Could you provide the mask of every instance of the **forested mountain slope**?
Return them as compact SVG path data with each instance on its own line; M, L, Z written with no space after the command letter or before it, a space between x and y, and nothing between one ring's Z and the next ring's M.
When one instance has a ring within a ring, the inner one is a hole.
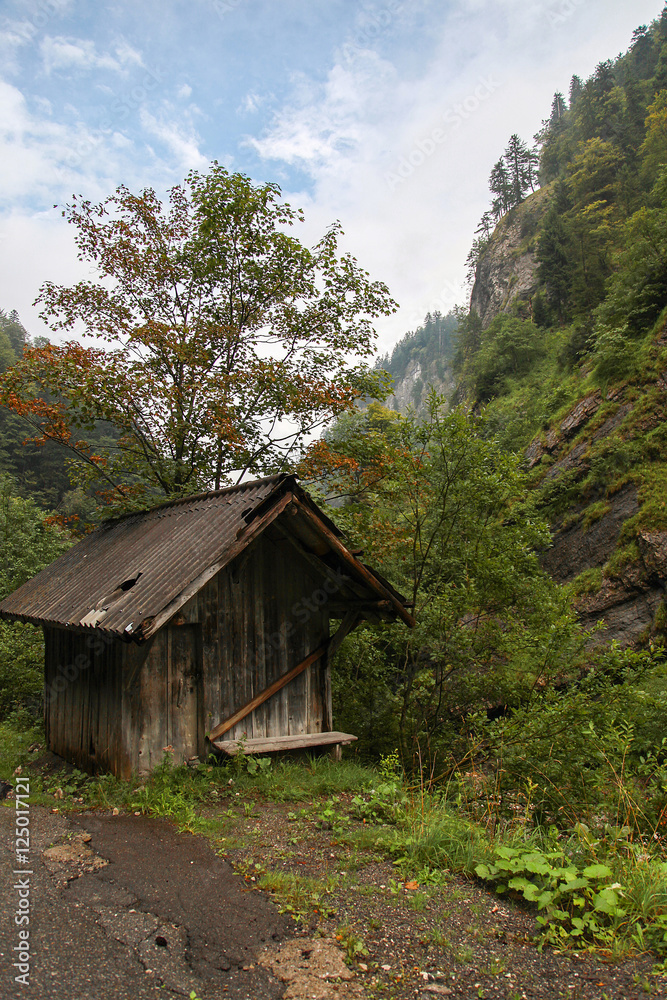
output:
M396 345L390 355L380 356L375 367L386 371L394 378L393 390L387 401L387 406L400 412L406 412L410 407L419 413L423 412L427 395L431 387L442 393L451 394L456 386L452 363L456 342L458 318L454 311L444 315L437 312L427 315L422 325L414 331L407 333Z
M474 280L469 313L460 318L453 361L456 401L487 410L491 430L507 448L524 451L536 489L554 530L554 545L543 557L548 570L560 581L572 581L585 622L607 621L604 638L636 643L665 632L664 588L667 581L667 156L667 7L659 20L636 30L626 54L600 64L587 82L573 76L567 98L555 93L550 114L535 137L539 159L539 190L533 175L535 154L515 135L491 174L492 205L480 223L469 259Z

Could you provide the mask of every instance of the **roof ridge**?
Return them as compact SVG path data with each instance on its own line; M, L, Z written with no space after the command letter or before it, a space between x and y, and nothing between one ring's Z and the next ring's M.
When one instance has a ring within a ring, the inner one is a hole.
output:
M241 493L245 490L272 482L277 485L289 479L296 481L296 475L284 472L258 479L247 481L219 489L184 495L152 506L130 511L112 518L103 520L100 526L105 527L117 524L129 518L142 516L162 510L173 508L181 505L198 501L208 500L228 494Z

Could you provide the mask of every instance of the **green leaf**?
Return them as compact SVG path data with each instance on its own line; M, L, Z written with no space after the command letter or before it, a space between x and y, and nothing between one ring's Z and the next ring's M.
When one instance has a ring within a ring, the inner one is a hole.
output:
M538 887L523 877L516 877L509 881L509 887L523 892L524 898L532 902L538 898L540 891Z
M612 916L624 916L626 911L619 906L619 895L614 889L606 888L599 893L593 896L593 903L595 911L600 911Z
M590 878L602 878L612 876L612 870L607 866L603 864L592 864L583 869L583 874Z
M496 849L496 854L503 858L511 858L515 857L521 853L516 849L502 846L497 848Z
M529 855L523 857L524 866L527 871L542 874L547 874L551 871L551 867L542 855Z
M558 888L560 892L571 892L577 889L588 887L589 883L586 878L574 878L565 882L559 883Z

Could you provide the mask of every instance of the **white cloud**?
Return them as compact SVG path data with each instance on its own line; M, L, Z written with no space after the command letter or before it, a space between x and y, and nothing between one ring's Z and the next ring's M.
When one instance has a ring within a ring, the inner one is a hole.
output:
M5 30L0 32L0 60L5 74L15 74L19 68L18 55L22 47L32 41L35 31L34 26L27 22L16 22Z
M105 129L90 128L80 121L66 122L54 120L43 103L34 101L30 107L23 93L8 83L0 80L0 224L8 212L22 209L29 214L55 202L65 202L75 191L95 200L105 197L122 181L132 187L149 183L156 187L167 186L181 178L184 164L202 166L193 138L162 125L162 137L170 146L170 155L177 148L177 164L172 163L173 156L146 155L146 148L111 122Z
M44 2L24 5L28 8L20 19L4 18L4 26L0 34L0 63L5 73L12 73L20 69L16 56L21 47L32 43L39 32L43 30L50 23L53 18L66 14L73 4L75 0L44 0Z
M187 99L191 96L192 92L192 87L186 83L185 83L178 89L177 94L179 98Z
M153 115L146 107L142 107L139 113L142 126L146 133L155 137L168 148L176 161L175 166L182 170L199 169L206 169L209 161L199 150L200 138L190 120L169 120L170 109L165 109L159 118Z
M44 70L48 76L54 71L64 71L71 70L85 72L96 70L110 70L118 73L126 71L130 66L144 66L141 54L124 40L114 46L115 57L108 53L99 53L93 40L59 36L46 36L42 39L40 46Z
M324 85L315 87L303 76L295 76L293 83L298 96L296 101L277 114L270 128L260 137L247 137L246 142L264 159L279 160L305 169L317 178L323 173L347 173L348 168L374 146L377 140L377 127L384 114L388 96L397 86L395 71L389 63L372 54L351 68L340 64L333 66Z
M239 113L248 114L253 114L257 112L265 102L265 99L261 96L254 92L248 92L243 98L237 110Z
M132 47L127 41L123 40L115 45L115 50L116 56L119 62L123 67L132 65L140 67L144 67L144 61L140 52Z

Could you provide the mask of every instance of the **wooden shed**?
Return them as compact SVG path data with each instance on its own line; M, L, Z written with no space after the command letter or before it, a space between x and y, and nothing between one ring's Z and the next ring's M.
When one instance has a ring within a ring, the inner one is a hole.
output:
M170 749L179 762L204 754L214 746L222 752L234 752L241 738L246 753L348 742L353 736L333 732L329 658L347 633L363 619L413 621L401 596L376 572L364 564L344 545L341 533L291 476L281 475L171 502L105 523L0 603L0 617L42 625L45 637L45 720L48 748L86 771L110 771L121 777L150 771ZM341 621L330 636L330 619Z

